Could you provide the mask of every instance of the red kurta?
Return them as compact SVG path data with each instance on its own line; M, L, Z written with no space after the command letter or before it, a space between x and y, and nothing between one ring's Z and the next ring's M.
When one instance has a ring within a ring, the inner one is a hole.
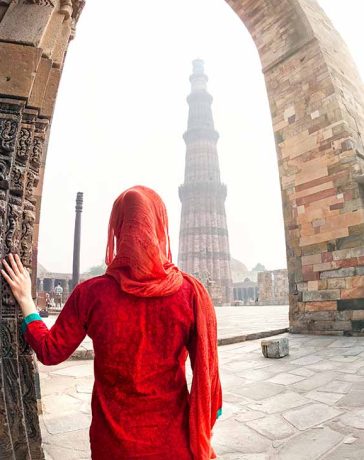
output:
M95 352L94 366L95 380L92 398L92 422L89 434L93 460L113 459L166 460L193 460L189 445L188 412L188 392L185 374L185 361L189 351L193 367L196 342L194 290L189 282L184 280L181 288L174 294L163 297L138 297L123 292L112 277L105 275L87 281L77 286L67 302L53 327L49 331L43 321L36 320L28 324L25 333L25 338L35 351L39 360L49 366L66 360L83 340L86 334L92 338Z

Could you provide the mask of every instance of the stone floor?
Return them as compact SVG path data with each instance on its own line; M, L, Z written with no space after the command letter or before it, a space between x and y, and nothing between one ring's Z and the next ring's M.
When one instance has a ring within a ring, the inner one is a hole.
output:
M214 430L213 442L220 460L320 460L364 459L364 338L287 335L290 341L290 355L277 361L263 358L260 349L260 340L219 347L221 375L224 392L223 416L218 421ZM40 366L44 411L41 420L45 450L50 460L72 460L89 459L88 440L88 428L90 421L90 399L93 377L93 361L68 361L58 366L50 367Z

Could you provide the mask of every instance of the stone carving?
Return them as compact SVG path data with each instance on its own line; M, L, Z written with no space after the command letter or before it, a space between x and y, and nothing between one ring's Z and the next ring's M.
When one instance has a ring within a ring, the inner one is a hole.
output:
M33 145L31 150L30 163L33 168L37 170L39 170L41 163L43 148L44 141L45 140L40 137L34 137Z
M16 121L9 119L0 119L0 154L8 155L14 150L17 132L18 125Z
M18 139L17 153L17 157L18 161L25 163L28 158L30 148L32 144L32 133L31 129L27 128L21 128L20 133Z
M12 328L14 321L5 320L0 323L0 332L1 354L1 358L8 358L14 356L14 345L12 342L14 335L14 328Z
M54 4L51 0L24 0L24 4L30 4L42 6L52 7L56 6Z
M38 175L37 175L33 172L29 170L28 171L25 187L25 196L29 201L33 201L33 193L34 187L36 187L38 183L39 177Z
M61 0L60 11L60 13L64 14L66 20L70 18L72 16L73 10L72 0Z
M5 256L11 252L15 252L19 246L19 240L20 236L19 227L20 210L18 206L9 204L8 207L7 220L7 224L5 238L5 246L4 248L5 252Z
M32 245L33 227L35 219L35 216L33 212L26 209L23 214L22 227L21 237L20 244L20 255L24 265L27 267L31 267L32 255Z
M9 180L8 182L9 176L10 164L9 159L0 159L0 189L7 190L9 187Z
M19 341L18 345L19 355L32 355L32 351L30 347L26 341L25 340L23 334L20 333L18 336ZM18 323L17 330L20 330L21 324L22 319L20 319Z
M24 180L25 173L24 168L17 165L14 165L11 172L11 182L10 187L12 194L16 195L21 196L23 192Z

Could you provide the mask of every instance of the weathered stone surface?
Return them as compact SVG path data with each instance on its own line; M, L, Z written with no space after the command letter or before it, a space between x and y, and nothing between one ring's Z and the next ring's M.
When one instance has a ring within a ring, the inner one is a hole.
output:
M289 354L289 345L288 338L281 338L277 339L261 340L261 346L263 355L267 358L281 358Z
M336 278L351 277L355 275L355 268L342 268L342 269L327 271L322 271L320 275L321 280L322 279L329 278Z
M41 116L50 117L53 113L54 108L59 84L61 75L61 70L56 68L52 68L49 77L45 91L41 109L40 114Z
M284 439L288 437L294 435L295 431L291 425L287 423L284 419L279 416L275 415L271 415L253 421L247 422L247 425L262 435L269 438L273 440L278 439Z
M313 390L306 394L306 397L318 402L320 402L329 405L335 405L343 396L342 394L336 393L332 393L319 391L317 390Z
M51 434L56 434L60 433L76 431L81 430L90 426L91 420L91 416L84 414L77 414L76 418L74 413L64 415L60 415L56 417L53 415L45 415L43 418L47 431Z
M313 376L301 381L294 384L293 385L294 388L299 391L310 391L327 384L334 378L336 377L336 376L335 372L332 372L329 371L325 372L316 374Z
M340 290L336 289L330 289L332 290L327 289L329 290L313 291L307 291L303 292L303 302L322 301L333 301L339 299L340 299Z
M27 98L30 94L41 56L41 50L33 47L16 45L12 43L0 43L0 95L22 98Z
M242 424L240 427L239 432L232 430L233 423L230 419L220 424L218 432L215 432L214 440L214 444L219 450L220 454L224 454L236 451L239 452L243 452L247 454L253 454L262 452L266 452L269 447L270 443L268 440L248 427Z
M42 58L39 65L29 99L28 104L29 107L39 109L42 105L44 98L45 91L47 87L49 77L52 65L52 62L48 59Z
M287 420L299 430L306 430L310 428L320 424L325 421L336 417L342 413L342 412L324 404L316 403L318 404L311 404L307 406L301 408L293 409L283 414L283 417Z
M3 41L19 43L29 45L34 49L38 46L47 28L48 23L52 15L54 8L50 1L48 6L37 5L36 2L32 3L26 3L22 0L17 4L13 3L8 9L4 17L0 23L0 40Z
M338 404L343 407L363 407L364 405L364 390L359 390L355 391L352 391L341 399Z
M281 373L267 380L268 382L283 385L291 385L289 384L295 383L304 379L304 377L302 376L292 374L288 373Z
M258 401L278 394L284 391L284 387L280 385L276 385L271 383L265 382L257 382L259 383L253 382L255 383L249 383L241 386L241 388L236 387L231 390L235 393L239 394L250 399L250 400L254 400Z
M364 430L364 408L359 408L361 409L356 409L349 411L351 412L346 413L340 417L340 421L346 425L347 426L358 429L363 430Z
M279 451L279 458L282 460L298 460L317 459L341 443L344 437L342 433L332 430L327 427L323 428L316 428L301 434L296 437L294 437L285 444L283 446Z
M262 401L256 404L250 404L248 407L253 410L258 411L264 412L270 414L281 412L289 409L307 404L311 402L310 400L303 397L297 393L289 391L272 397Z

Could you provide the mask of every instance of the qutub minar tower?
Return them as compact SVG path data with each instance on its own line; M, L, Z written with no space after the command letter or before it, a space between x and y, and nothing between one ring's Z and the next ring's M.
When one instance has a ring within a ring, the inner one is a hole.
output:
M198 277L208 288L215 304L229 304L232 300L232 284L229 243L225 209L225 201L227 193L226 185L221 183L217 146L219 135L215 128L211 109L212 97L207 91L207 77L204 73L204 64L202 60L193 60L193 72L190 77L191 87L191 93L187 99L189 106L188 127L183 137L186 144L186 155L184 184L179 187L179 196L182 204L179 249L179 266L185 271Z

